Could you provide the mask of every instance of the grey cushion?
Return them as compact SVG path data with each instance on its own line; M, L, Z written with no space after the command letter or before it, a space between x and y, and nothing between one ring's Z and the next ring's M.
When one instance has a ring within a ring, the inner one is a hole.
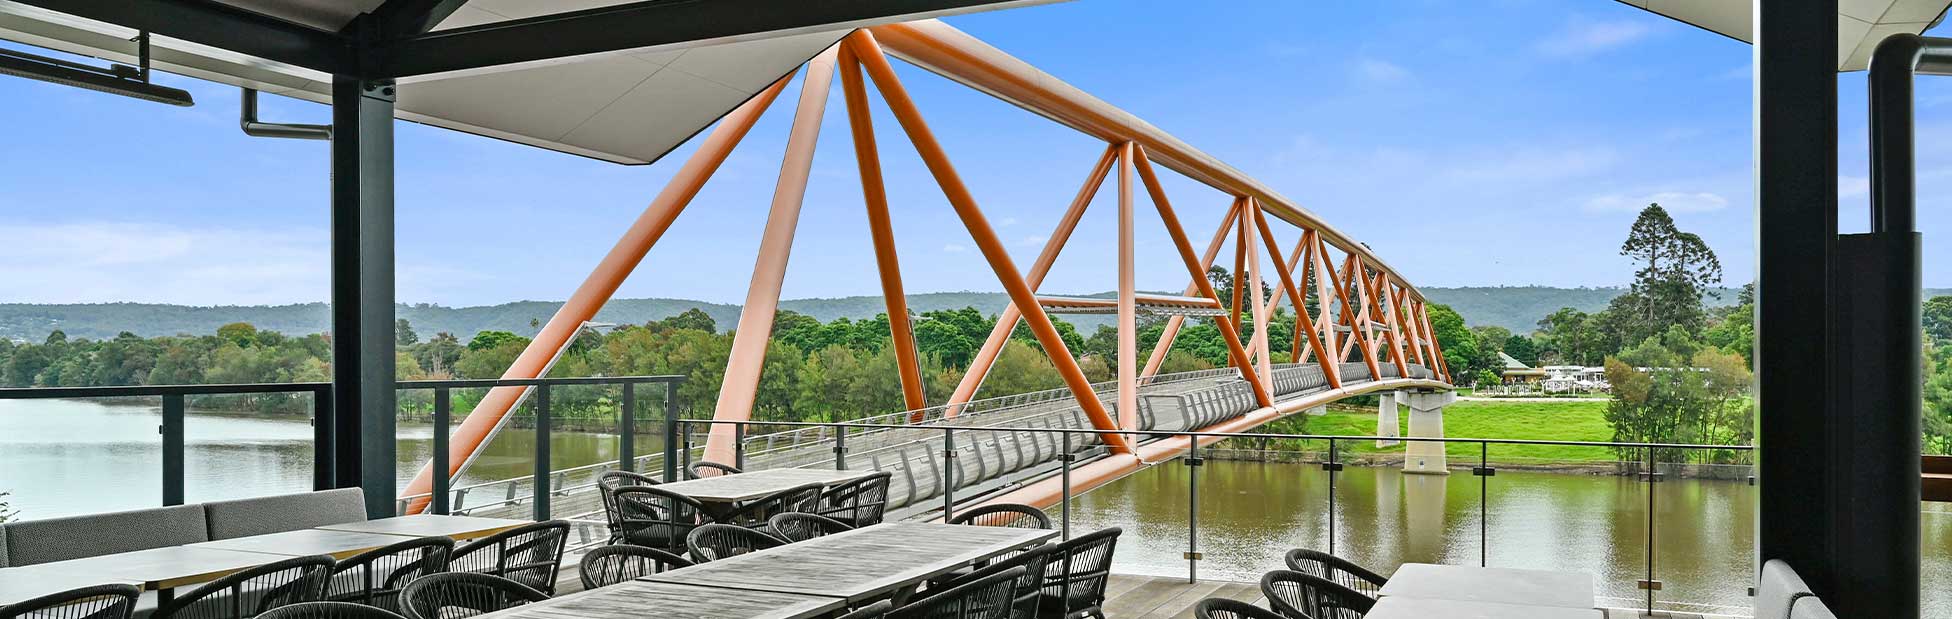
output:
M1801 598L1812 596L1812 591L1787 563L1779 559L1773 559L1766 562L1759 577L1754 605L1755 619L1790 619L1793 605Z
M1790 617L1794 619L1838 619L1819 598L1812 595L1799 598L1793 604Z
M216 540L236 538L366 520L366 509L362 490L357 487L333 490L206 503L202 507L206 510L209 539Z
M7 532L6 534L7 525L0 523L0 567L9 567L7 544Z
M197 505L179 506L17 522L8 524L6 533L7 553L11 564L19 566L209 541L203 506Z

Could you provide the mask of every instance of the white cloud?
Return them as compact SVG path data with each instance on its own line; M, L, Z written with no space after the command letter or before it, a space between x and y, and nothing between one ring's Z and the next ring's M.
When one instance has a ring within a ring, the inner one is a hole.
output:
M11 241L0 246L0 281L8 281L0 300L28 302L102 302L127 301L196 304L268 304L320 301L328 297L330 265L327 232L322 229L280 230L230 229L192 229L165 225L103 222L0 225L0 237Z
M1725 208L1730 203L1724 196L1709 192L1677 192L1670 191L1634 196L1619 194L1609 194L1591 198L1584 207L1589 212L1636 212L1651 204L1657 203L1670 212L1681 213L1710 212Z
M1049 237L1046 235L1033 235L1022 238L1021 242L1023 245L1032 246L1042 245L1048 241Z
M968 247L960 244L950 243L943 246L942 251L949 253L961 253L967 251Z
M1007 216L997 220L996 227L1009 227L1018 224L1018 219L1014 217L1008 217Z
M1355 69L1358 75L1367 81L1388 83L1402 81L1410 76L1410 72L1401 66L1382 60L1370 58L1364 58L1357 61L1355 65Z
M1651 28L1641 21L1596 21L1582 20L1570 24L1565 28L1538 43L1536 47L1540 52L1557 56L1581 56L1620 47L1644 38L1653 32Z
M1839 198L1849 198L1867 195L1869 190L1869 180L1867 176L1839 175L1837 179Z

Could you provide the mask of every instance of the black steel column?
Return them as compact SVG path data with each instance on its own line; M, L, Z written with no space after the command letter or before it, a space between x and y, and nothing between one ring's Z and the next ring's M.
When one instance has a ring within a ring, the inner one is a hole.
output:
M336 75L333 86L332 203L332 317L334 373L335 486L363 488L370 517L393 516L396 501L394 283L393 84Z

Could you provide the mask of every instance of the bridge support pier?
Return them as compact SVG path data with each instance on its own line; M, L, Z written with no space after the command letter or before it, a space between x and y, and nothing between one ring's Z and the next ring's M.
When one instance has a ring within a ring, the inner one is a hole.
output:
M1313 416L1321 416L1326 415L1328 411L1326 405L1322 405L1306 409L1303 411L1306 415Z
M1456 399L1453 391L1406 391L1398 394L1410 408L1410 415L1408 432L1411 437L1443 437L1443 408ZM1448 475L1444 443L1411 440L1407 445L1404 466L1405 473Z
M1397 392L1384 392L1378 394L1379 400L1376 434L1378 438L1375 445L1380 448L1395 446L1399 444L1400 429L1398 396Z

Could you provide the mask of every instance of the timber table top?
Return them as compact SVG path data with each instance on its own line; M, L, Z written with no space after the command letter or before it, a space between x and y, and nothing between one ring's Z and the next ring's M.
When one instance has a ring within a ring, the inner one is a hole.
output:
M147 589L164 589L210 581L235 572L281 559L262 553L187 546L174 546L39 564L16 569L29 569L92 575L99 584L121 582L140 585Z
M1364 615L1365 619L1605 619L1604 611L1594 608L1576 608L1401 597L1381 598L1372 609Z
M57 567L47 568L50 563L29 566L0 568L0 607L46 595L83 587L108 584L124 584L141 586L144 582L134 579L105 576L94 570Z
M1397 597L1585 609L1593 609L1596 605L1592 576L1587 573L1409 563L1401 566L1378 592L1379 598Z
M329 555L337 559L344 559L360 553L417 538L405 535L319 529L302 529L275 533L191 544L190 547L222 549L291 557L317 555Z
M631 581L482 615L477 619L639 619L649 616L670 619L805 619L827 615L845 608L846 600L838 597L751 590L731 589L662 582Z
M728 503L757 499L812 483L833 485L866 477L875 474L874 470L771 469L770 469L662 484L656 488L676 493L707 503Z
M741 589L841 597L853 601L861 601L933 578L1020 548L1037 545L1058 536L1059 531L924 523L885 523L644 577L639 580Z
M420 514L322 526L317 528L323 530L382 534L413 537L442 536L461 541L487 536L530 523L524 520L448 515Z

